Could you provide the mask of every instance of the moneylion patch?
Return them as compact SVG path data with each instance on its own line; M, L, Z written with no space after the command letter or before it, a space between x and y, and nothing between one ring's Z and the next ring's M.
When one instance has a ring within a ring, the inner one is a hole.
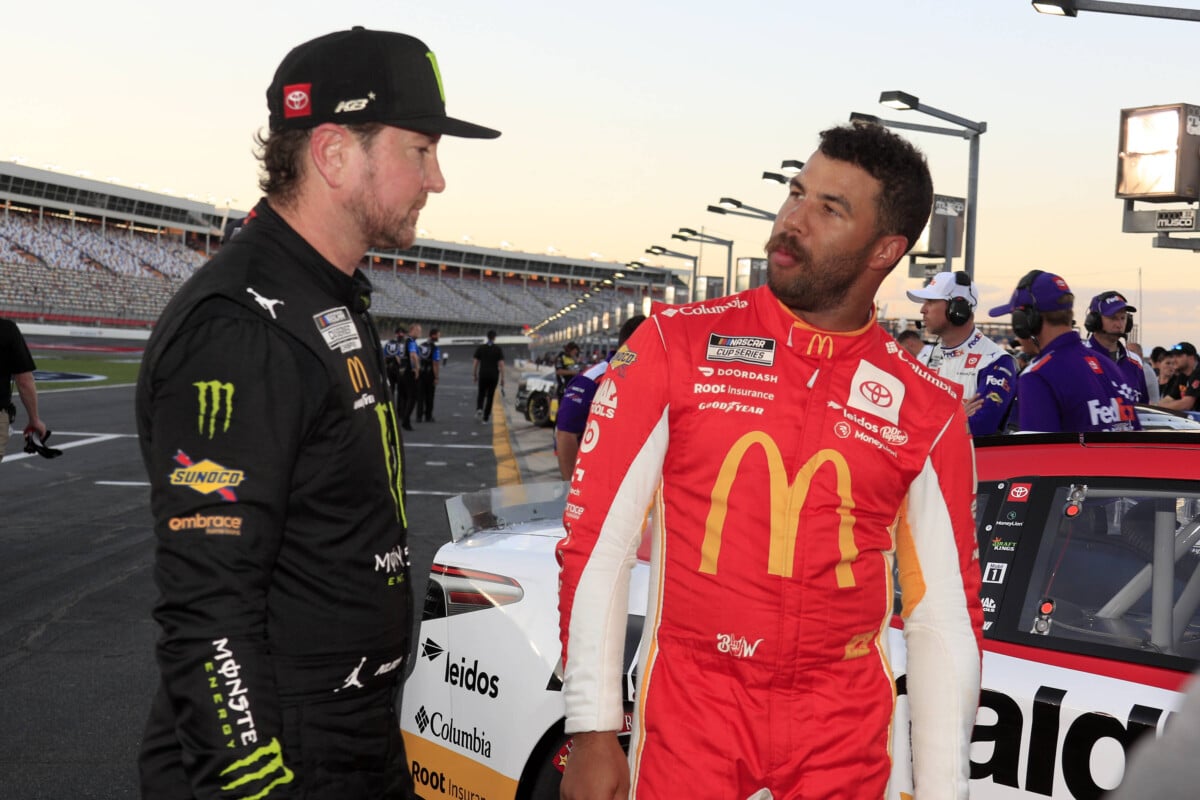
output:
M207 459L198 462L194 461L180 449L173 459L182 466L170 473L170 484L176 486L184 486L205 495L214 493L228 502L234 502L238 499L233 489L244 481L244 472L240 470L232 470Z

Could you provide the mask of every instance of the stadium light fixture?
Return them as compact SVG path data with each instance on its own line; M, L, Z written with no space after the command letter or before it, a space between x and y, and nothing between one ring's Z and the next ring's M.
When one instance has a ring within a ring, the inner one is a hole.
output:
M804 161L793 159L786 159L781 162L781 169L787 174L794 174L800 171L804 165Z
M1193 202L1200 199L1200 137L1194 122L1200 114L1200 107L1183 104L1172 104L1121 110L1116 197L1154 202Z
M672 234L672 238L688 241L693 241L705 244L713 244L722 246L727 249L727 267L726 272L725 295L731 294L732 284L732 255L733 241L698 232L690 228L680 228L676 234Z
M1040 13L1068 17L1076 17L1080 11L1115 14L1186 21L1200 21L1200 10L1120 2L1109 2L1105 0L1032 0L1032 7Z
M721 197L717 205L707 205L707 210L712 213L740 216L756 219L774 221L776 215L765 210L750 206L734 198Z
M690 287L690 291L692 295L690 299L694 299L698 277L698 267L699 257L689 254L676 251L657 245L653 245L645 250L645 252L660 256L665 256L689 260L692 262L692 282Z
M964 261L964 268L969 276L974 277L974 260L977 223L979 154L980 136L987 131L987 123L968 119L925 104L915 95L897 89L880 93L879 102L886 106L903 110L914 110L960 127L956 129L941 128L930 126L917 126L910 123L882 120L877 123L890 127L910 129L965 138L969 140L969 160Z
M774 182L781 184L786 184L790 181L788 177L780 173L768 171L764 171L761 178L765 181Z

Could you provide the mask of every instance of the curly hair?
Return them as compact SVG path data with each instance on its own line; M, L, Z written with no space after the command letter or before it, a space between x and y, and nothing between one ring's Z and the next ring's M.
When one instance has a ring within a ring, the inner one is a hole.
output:
M872 123L857 122L824 130L820 134L819 152L830 158L850 163L864 170L881 184L877 202L877 235L905 235L909 250L915 244L927 222L933 205L933 186L927 162L923 154L908 141L880 125Z
M255 155L260 163L259 187L264 194L284 205L289 204L295 199L304 170L303 153L309 142L311 129L268 132L265 136L261 131L255 135L256 150ZM369 150L375 137L384 127L384 123L364 123L345 126L358 140L365 149Z

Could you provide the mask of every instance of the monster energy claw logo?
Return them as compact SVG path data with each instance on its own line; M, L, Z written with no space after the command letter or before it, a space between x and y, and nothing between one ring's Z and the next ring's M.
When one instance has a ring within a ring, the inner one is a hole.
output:
M205 435L207 426L207 438L212 439L215 435L218 416L224 418L222 432L228 432L232 416L232 404L234 392L234 384L211 380L194 383L198 390L198 427L200 435Z
M269 744L258 748L245 758L233 762L219 773L224 778L235 772L238 776L220 788L226 792L243 787L254 781L269 781L262 789L253 794L245 796L242 800L260 800L267 797L278 786L292 782L294 774L283 762L281 745L277 738L272 738Z

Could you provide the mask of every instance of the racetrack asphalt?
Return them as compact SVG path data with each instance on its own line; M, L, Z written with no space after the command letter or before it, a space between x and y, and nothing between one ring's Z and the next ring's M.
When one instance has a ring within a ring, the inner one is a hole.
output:
M133 386L46 390L39 394L40 414L54 432L50 444L65 451L61 457L49 460L22 452L23 439L16 430L0 463L0 760L0 799L39 800L138 798L136 759L145 718L158 678L152 651L158 630L149 613L157 596L152 577L153 542L148 484L136 441ZM419 620L429 568L437 548L449 539L444 504L447 497L518 480L523 483L559 479L551 429L536 429L511 407L517 386L511 379L507 397L498 396L491 423L476 421L470 359L453 359L443 368L435 404L435 423L417 423L405 436L415 620Z

